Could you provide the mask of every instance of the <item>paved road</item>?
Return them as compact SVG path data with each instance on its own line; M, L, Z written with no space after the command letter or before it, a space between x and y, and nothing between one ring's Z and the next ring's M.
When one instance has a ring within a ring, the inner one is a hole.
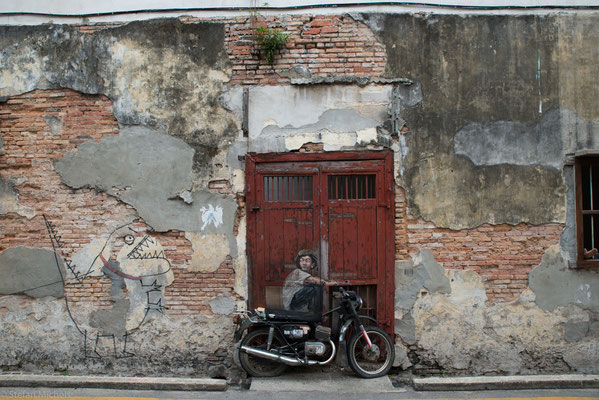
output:
M371 399L394 400L456 400L460 399L479 400L599 400L599 389L547 390L486 391L464 392L417 392L410 389L397 388L396 392L360 394L334 393L319 391L285 392L271 392L247 390L232 388L224 392L137 391L106 390L98 389L28 388L0 388L0 400L32 399L39 400L57 400L61 399L78 400L171 400L193 399L220 400L232 400L237 399L260 400L323 399L356 400Z

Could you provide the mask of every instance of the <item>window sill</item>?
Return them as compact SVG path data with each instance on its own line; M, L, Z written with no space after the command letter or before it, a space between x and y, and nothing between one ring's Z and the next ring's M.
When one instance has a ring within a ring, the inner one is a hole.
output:
M582 269L595 268L599 268L599 259L588 259L586 260L579 260L578 259L576 263L570 263L569 267L572 269Z

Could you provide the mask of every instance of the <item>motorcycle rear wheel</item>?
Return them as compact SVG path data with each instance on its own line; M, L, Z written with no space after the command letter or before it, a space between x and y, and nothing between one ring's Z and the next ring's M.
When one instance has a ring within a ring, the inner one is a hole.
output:
M252 355L240 350L239 356L239 360L244 370L250 375L256 377L272 377L281 375L287 368L285 364ZM249 332L241 341L241 346L246 346L255 348L266 351L267 349L269 330L267 327ZM284 345L284 339L275 331L270 350L279 348Z
M369 326L365 328L373 347L369 348L365 338L361 332L355 332L348 343L348 357L349 365L356 374L364 378L374 378L386 375L389 371L393 364L394 358L394 346L388 334L379 327Z

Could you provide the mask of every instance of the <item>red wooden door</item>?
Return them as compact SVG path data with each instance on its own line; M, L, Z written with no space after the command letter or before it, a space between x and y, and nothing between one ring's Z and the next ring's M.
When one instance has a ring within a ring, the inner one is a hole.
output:
M376 318L382 326L391 332L393 327L394 255L392 152L354 152L350 153L295 153L260 155L248 154L246 166L246 192L248 223L248 251L249 261L250 307L264 306L282 308L281 289L288 273L295 268L294 260L298 250L307 248L315 251L319 259L319 268L315 274L325 279L343 282L343 286L357 291L365 301L365 312Z

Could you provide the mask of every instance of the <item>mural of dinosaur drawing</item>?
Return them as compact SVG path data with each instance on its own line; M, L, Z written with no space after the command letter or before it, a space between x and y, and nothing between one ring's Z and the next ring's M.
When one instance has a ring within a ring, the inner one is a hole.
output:
M128 339L143 323L164 312L164 289L173 282L174 276L169 262L159 241L151 235L154 229L143 223L127 223L113 230L104 240L95 243L103 243L87 266L67 260L65 282L75 288L79 285L84 285L100 275L110 278L110 301L100 307L76 303L70 300L66 290L65 295L67 307L71 318L84 339L85 355L89 357L130 357L135 355L128 347ZM60 252L61 243L55 227L51 223L47 224L56 251Z

